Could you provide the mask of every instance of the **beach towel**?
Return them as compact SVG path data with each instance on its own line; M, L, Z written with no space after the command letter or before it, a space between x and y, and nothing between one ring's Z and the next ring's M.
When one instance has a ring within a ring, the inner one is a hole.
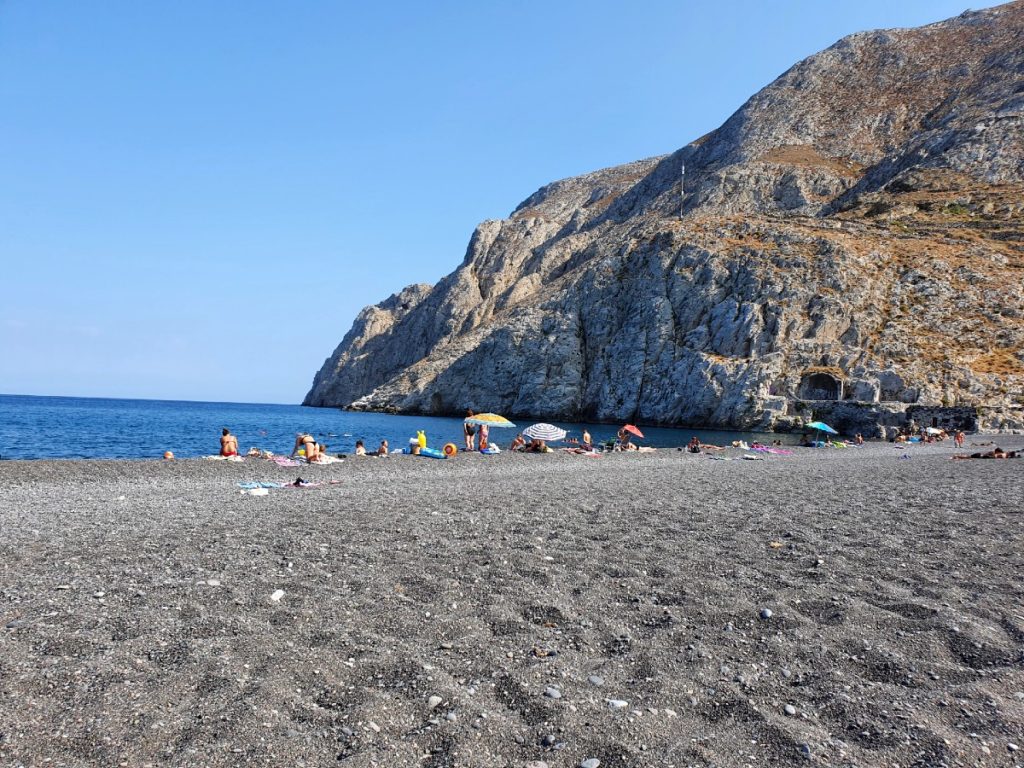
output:
M243 457L235 455L235 456L207 455L200 457L206 460L212 460L227 461L240 462L244 461Z
M324 454L317 457L315 461L306 463L319 464L327 464L340 463L344 460L342 459Z
M275 456L268 459L279 466L284 466L288 467L293 466L298 466L300 463L288 457L282 456Z
M281 486L284 488L296 488L301 489L310 488L314 488L337 484L341 484L341 480L334 480L315 482L304 481L300 478L293 483L288 483Z
M283 487L283 483L270 481L252 481L248 482L240 482L236 484L241 488L246 489L267 488L267 489Z

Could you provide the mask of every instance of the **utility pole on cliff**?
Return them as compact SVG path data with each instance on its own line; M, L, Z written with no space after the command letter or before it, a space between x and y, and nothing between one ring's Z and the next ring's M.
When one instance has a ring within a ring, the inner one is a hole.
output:
M680 218L682 219L684 214L685 200L685 161L681 159L681 184L680 207Z

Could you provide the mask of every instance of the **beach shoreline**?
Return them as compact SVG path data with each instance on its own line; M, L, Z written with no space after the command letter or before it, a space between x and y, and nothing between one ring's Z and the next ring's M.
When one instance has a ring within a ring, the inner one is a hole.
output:
M573 766L594 758L604 767L775 764L870 765L1019 764L1024 721L1024 537L1021 532L1024 460L952 461L948 442L899 448L885 442L847 449L803 449L750 462L731 447L724 462L675 450L584 457L571 454L364 458L323 466L280 467L266 461L0 461L0 763L7 765L190 765L523 766ZM271 488L260 498L240 493L239 482L292 482L299 476L320 486ZM1024 448L1022 436L971 435L966 444L995 441L1007 450Z

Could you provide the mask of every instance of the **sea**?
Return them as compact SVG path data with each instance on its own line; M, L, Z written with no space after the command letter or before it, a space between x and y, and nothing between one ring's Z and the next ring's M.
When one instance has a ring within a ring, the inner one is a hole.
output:
M356 440L362 440L370 451L385 438L393 451L403 448L422 429L430 445L438 448L451 441L460 448L464 445L461 419L454 418L353 412L329 408L314 408L295 405L7 395L0 395L0 459L159 459L168 450L180 459L218 453L222 428L227 428L238 437L241 454L253 447L278 453L291 453L297 432L310 432L334 454L353 452ZM678 429L640 426L645 438L636 443L659 448L673 448L685 445L694 434L703 442L724 445L736 440L782 440L786 443L795 442L795 436L746 432L730 432L696 428ZM614 438L619 425L553 422L578 438L586 427L596 442ZM517 429L490 429L491 441L504 448L516 435ZM516 423L520 430L535 422L527 420Z

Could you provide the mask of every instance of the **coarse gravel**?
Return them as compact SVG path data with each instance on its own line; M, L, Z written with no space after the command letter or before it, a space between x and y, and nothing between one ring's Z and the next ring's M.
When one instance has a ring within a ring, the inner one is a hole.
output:
M481 767L830 765L835 766L1019 765L1024 720L1024 460L950 462L950 443L902 448L879 443L845 450L801 450L756 461L718 461L673 450L592 458L567 454L349 459L336 465L284 468L265 461L0 461L0 766L358 766ZM333 483L245 496L237 482L295 478ZM1019 437L992 438L1005 448L1024 448Z

